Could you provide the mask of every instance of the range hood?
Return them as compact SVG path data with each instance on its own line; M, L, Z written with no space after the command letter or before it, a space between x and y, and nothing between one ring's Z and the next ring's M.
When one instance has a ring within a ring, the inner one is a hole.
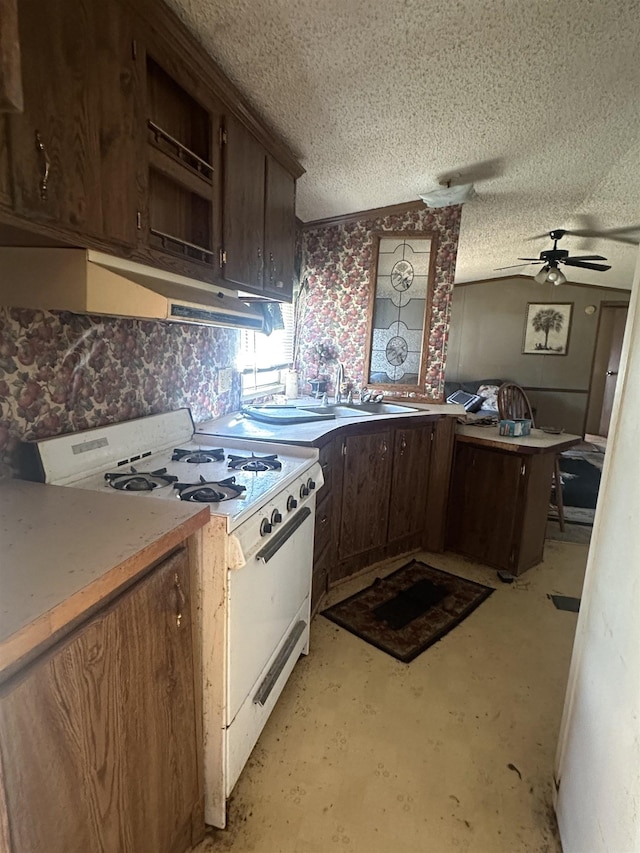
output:
M4 248L0 249L0 304L10 307L69 311L80 314L92 314L218 326L261 331L264 324L263 315L259 309L245 303L233 292L213 285L92 250L59 248Z

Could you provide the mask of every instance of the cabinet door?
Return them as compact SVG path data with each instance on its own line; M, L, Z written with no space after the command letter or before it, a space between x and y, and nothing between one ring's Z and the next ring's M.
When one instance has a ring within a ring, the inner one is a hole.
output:
M394 434L394 447L389 516L388 542L422 531L426 525L426 518L432 426L396 430Z
M347 437L343 444L344 466L339 544L339 559L344 559L386 544L387 532L391 462L390 432L382 432L367 435Z
M24 98L24 113L10 116L12 166L14 178L14 203L17 212L33 219L54 222L74 231L100 233L99 193L100 189L100 164L97 128L93 118L96 107L90 82L95 61L94 48L94 4L86 0L53 0L43 3L38 0L20 0L19 20Z
M269 155L266 162L265 233L265 263L264 286L265 293L287 301L292 300L293 288L295 243L295 178Z
M262 146L244 126L232 116L228 116L225 121L226 131L226 141L223 152L224 164L222 221L223 225L223 247L227 257L223 267L223 278L234 286L259 291L263 290L264 245L265 160L266 154Z
M136 217L139 186L142 181L139 129L140 103L142 83L137 63L133 37L133 24L128 10L119 1L92 5L95 45L89 86L93 93L91 121L98 130L100 195L91 201L100 203L100 235L107 240L134 247L138 238Z
M188 603L189 579L187 555L184 550L171 557L129 591L71 635L63 644L19 675L0 701L0 748L5 779L8 819L14 850L53 853L86 853L90 851L133 853L168 853L190 847L192 814L198 806L199 792L191 623ZM177 626L178 607L182 612L181 625Z
M492 566L511 570L516 556L517 522L521 510L522 458L516 454L486 448L476 447L466 442L456 442L448 507L447 530L447 547Z

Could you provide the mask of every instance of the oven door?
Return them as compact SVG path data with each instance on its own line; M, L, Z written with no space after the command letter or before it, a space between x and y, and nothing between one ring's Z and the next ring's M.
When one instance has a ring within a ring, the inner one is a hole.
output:
M309 502L284 523L240 569L228 571L228 661L227 726L231 726L245 700L264 705L269 692L278 679L278 665L284 670L288 661L277 653L286 649L293 632L301 630L299 624L301 609L304 615L304 629L308 635L309 607L313 556L314 502ZM295 643L291 645L292 654L299 644ZM280 662L274 667L275 658Z

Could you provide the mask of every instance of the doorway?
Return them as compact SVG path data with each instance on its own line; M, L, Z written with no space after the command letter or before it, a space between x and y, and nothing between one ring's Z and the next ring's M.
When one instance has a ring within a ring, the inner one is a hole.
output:
M593 435L606 437L608 435L615 390L619 368L622 345L628 310L628 303L612 302L601 302L600 313L594 351L584 432Z

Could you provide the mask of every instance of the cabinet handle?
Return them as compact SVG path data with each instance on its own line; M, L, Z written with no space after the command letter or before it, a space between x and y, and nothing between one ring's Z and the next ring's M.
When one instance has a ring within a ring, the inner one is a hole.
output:
M40 133L36 130L35 136L36 149L39 155L41 162L41 174L39 186L40 196L41 201L47 201L48 182L51 163L45 146Z
M182 610L186 602L186 598L182 589L178 573L174 573L174 587L176 591L176 625L180 629L183 616Z
M403 432L400 447L400 455L403 455L407 445L405 434Z
M383 461L386 456L387 450L387 446L386 441L383 441L381 445L381 458Z

